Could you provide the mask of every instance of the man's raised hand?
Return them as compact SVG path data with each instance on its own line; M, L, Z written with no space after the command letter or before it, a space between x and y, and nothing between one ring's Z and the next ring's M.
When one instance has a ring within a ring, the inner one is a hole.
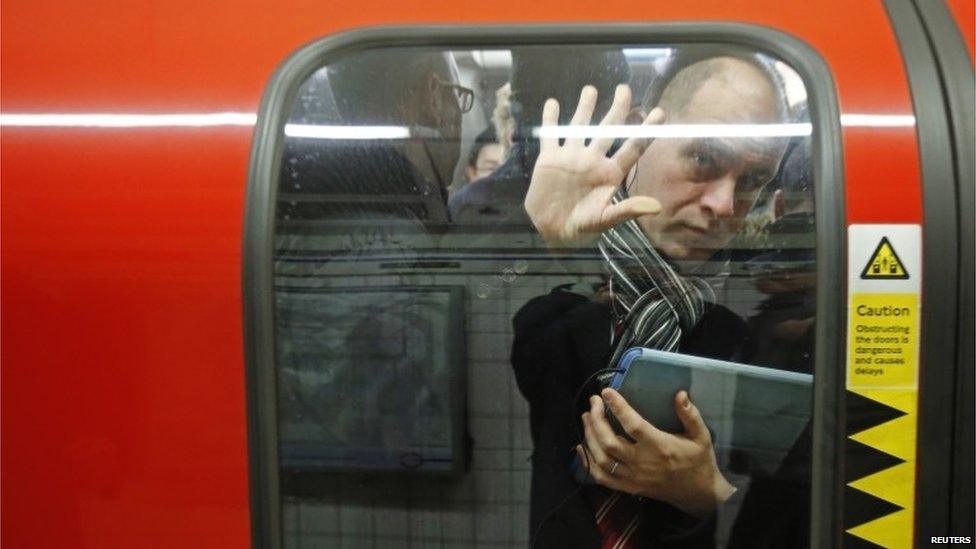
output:
M635 137L629 138L611 158L606 156L615 139L603 136L594 138L587 144L582 136L568 137L561 146L558 137L547 133L544 129L540 141L540 151L525 200L525 208L532 222L550 247L580 246L594 240L602 232L619 223L645 215L658 213L661 207L657 200L649 197L632 197L615 204L611 200L618 187L649 143L648 139ZM600 125L622 125L626 119L631 105L631 91L628 85L618 85L612 106ZM582 89L578 107L569 125L576 127L589 126L597 100L597 90L590 85ZM544 107L542 128L556 128L559 116L559 103L549 98ZM664 114L660 108L653 110L644 121L644 126L663 122Z

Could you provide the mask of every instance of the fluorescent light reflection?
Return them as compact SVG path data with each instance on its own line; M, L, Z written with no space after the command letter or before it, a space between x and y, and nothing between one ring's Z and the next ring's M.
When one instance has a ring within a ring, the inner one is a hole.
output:
M625 57L629 60L652 60L669 57L674 51L672 48L660 47L652 48L623 48L622 51Z
M550 126L533 128L533 135L540 138L578 138L582 139L603 138L741 138L785 137L804 136L812 134L812 123L792 123L790 124L673 124L640 126L634 125L576 126Z
M841 114L841 125L848 127L914 127L916 122L914 115L865 114Z
M284 132L287 137L298 138L323 139L404 139L410 137L410 128L401 126L346 126L320 125L286 124Z
M213 113L126 114L100 114L94 113L62 114L48 113L38 114L0 113L0 127L71 127L94 128L254 126L257 114L241 112L217 112ZM805 136L812 134L812 125L808 123L784 124L669 124L654 126L560 126L533 129L533 135L539 137L577 138L680 137L782 137ZM411 137L410 128L401 126L354 126L286 124L284 134L290 137L320 139L403 139ZM863 127L886 128L914 127L916 123L914 115L845 113L840 116L843 127Z

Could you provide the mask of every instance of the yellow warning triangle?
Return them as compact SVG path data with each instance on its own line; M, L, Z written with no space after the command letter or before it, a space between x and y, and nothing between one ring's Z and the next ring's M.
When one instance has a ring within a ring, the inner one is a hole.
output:
M914 505L914 481L916 464L912 462L904 462L855 481L848 483L848 485L868 494L886 501L904 509L912 509Z
M850 439L906 461L849 482L848 486L902 508L902 509L848 529L847 533L886 548L911 548L914 536L915 482L916 469L915 452L917 436L917 391L913 389L862 389L854 392L862 396L903 412L906 414L850 435Z
M892 246L887 237L883 237L860 275L861 279L872 280L872 279L883 280L888 280L909 279L909 274Z
M905 509L879 518L875 520L847 530L848 533L876 544L881 547L892 549L908 549L912 548L913 528L913 514L911 510Z

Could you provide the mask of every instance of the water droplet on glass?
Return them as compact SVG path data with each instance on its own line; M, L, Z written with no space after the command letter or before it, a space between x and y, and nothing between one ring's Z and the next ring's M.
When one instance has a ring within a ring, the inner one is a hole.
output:
M487 299L491 292L491 288L485 283L481 283L478 287L477 292L477 296L482 299Z

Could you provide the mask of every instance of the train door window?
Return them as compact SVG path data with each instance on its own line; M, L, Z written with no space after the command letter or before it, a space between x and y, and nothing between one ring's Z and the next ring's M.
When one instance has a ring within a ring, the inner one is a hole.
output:
M809 537L817 299L817 139L821 132L804 77L775 52L719 41L524 45L459 49L384 44L320 56L293 82L267 140L281 151L270 172L272 243L270 389L277 415L265 443L274 445L272 509L280 508L283 546L496 546L597 546L611 535L654 546L666 539L703 547L766 539L770 546L803 546Z

